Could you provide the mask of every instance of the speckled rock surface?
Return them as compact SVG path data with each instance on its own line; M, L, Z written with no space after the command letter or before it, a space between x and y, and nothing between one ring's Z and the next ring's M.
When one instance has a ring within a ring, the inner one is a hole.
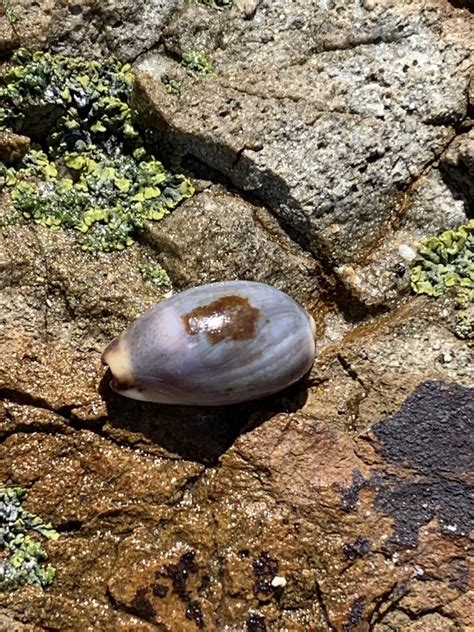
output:
M0 632L35 632L41 629L37 626L32 625L24 624L18 621L16 621L8 616L4 615L0 612Z
M49 0L45 2L32 2L28 0L8 0L8 10L4 16L0 16L0 43L4 42L2 49L11 48L15 45L21 45L34 50L46 46L55 52L73 56L79 55L89 59L114 54L122 60L132 60L140 54L150 49L160 40L161 32L171 15L183 4L183 0L140 0L132 4L121 0Z
M7 52L15 48L18 44L18 37L16 33L10 20L7 18L4 4L2 4L0 8L0 44L1 50Z
M11 209L4 194L0 199L0 485L27 488L26 509L54 526L61 537L43 543L57 576L45 590L31 585L0 594L0 631L235 632L460 632L473 629L471 561L474 391L472 308L458 309L450 293L436 300L409 295L407 268L418 239L464 222L472 195L472 148L466 95L472 15L457 2L295 2L235 0L231 10L217 12L189 1L180 14L173 12L178 3L138 3L132 15L129 3L10 1L22 19L10 26L11 38L96 56L112 51L130 59L158 43L164 26L163 46L141 60L137 100L145 121L160 129L199 171L198 193L160 223L149 223L134 245L124 252L91 256L80 249L72 233L9 220ZM176 288L227 278L249 278L277 285L305 304L316 317L318 354L309 378L273 397L228 407L209 408L160 406L126 399L113 393L99 355L107 343L165 292L138 272L141 263L164 263ZM217 70L213 77L190 77L177 61L182 50L206 49ZM159 79L163 71L183 82L181 97L166 93Z
M324 273L311 256L291 240L278 223L264 207L251 204L240 197L226 192L224 188L213 187L190 200L158 224L151 222L147 224L145 239L151 243L161 263L170 274L176 286L182 289L200 284L238 278L273 284L309 308L315 308L324 285Z
M1 319L0 346L3 360L0 370L0 387L24 395L26 403L35 402L40 405L89 417L99 417L105 413L104 404L96 388L102 372L100 352L114 335L163 295L152 283L144 281L138 269L140 263L146 260L146 250L130 249L125 260L115 253L92 258L80 249L72 234L26 225L5 227L0 238L0 306ZM117 261L120 261L120 273L117 274Z
M449 330L453 307L450 297L440 300L412 299L395 310L351 329L336 341L331 340L334 314L320 322L321 351L308 383L295 386L274 398L227 408L208 409L167 407L126 400L110 392L98 356L103 345L138 311L157 298L157 291L136 274L138 246L124 255L102 255L100 261L103 277L98 277L97 261L82 253L66 233L22 226L2 228L7 251L3 292L2 383L3 408L0 420L0 481L29 489L27 508L55 526L61 538L45 545L58 576L45 592L30 586L4 595L1 600L8 619L43 629L186 630L389 630L409 617L413 630L436 624L443 629L464 630L469 624L467 550L472 517L467 498L467 468L472 457L468 427L473 418L474 384L472 350Z
M255 2L250 14L237 2L230 11L220 15L192 2L165 31L163 51L151 53L140 62L136 104L149 123L171 135L183 150L228 176L237 187L263 199L279 219L291 226L318 259L331 262L347 287L368 305L393 299L399 291L392 278L398 245L406 236L398 232L420 178L426 174L452 142L467 113L466 93L470 80L474 35L473 20L467 10L460 10L443 1L401 3L387 0L379 3L313 2ZM186 51L204 49L215 68L215 74L201 79L185 77L174 59ZM184 85L179 97L167 94L160 77L174 75ZM441 217L434 229L448 228L446 220ZM419 237L414 230L410 235L412 242ZM450 190L451 203L459 196ZM379 281L374 284L374 269Z

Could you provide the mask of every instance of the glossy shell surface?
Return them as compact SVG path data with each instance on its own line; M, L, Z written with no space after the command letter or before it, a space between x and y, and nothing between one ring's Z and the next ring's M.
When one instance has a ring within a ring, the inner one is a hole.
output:
M182 405L221 405L256 399L276 392L297 381L311 368L315 354L314 321L300 305L284 293L268 285L244 281L230 281L199 286L177 294L161 302L147 311L107 347L102 356L103 363L109 366L113 376L111 387L120 394L139 400Z

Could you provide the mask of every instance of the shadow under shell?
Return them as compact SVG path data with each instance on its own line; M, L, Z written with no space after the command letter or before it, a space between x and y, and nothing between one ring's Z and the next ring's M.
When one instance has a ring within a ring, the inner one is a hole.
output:
M142 402L124 397L112 391L109 384L111 376L108 370L101 381L99 391L107 404L108 420L105 430L109 435L120 434L120 441L149 451L150 441L168 455L178 455L185 459L208 465L215 465L220 457L240 435L253 429L278 414L295 412L304 406L307 398L307 391L309 384L309 373L296 383L277 393L261 399L223 406L181 406Z

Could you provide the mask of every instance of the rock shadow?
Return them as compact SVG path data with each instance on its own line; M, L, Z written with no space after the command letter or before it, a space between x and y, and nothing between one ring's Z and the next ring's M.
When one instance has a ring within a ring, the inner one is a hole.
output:
M467 217L470 219L474 218L474 184L472 176L472 169L465 159L459 158L457 164L452 164L447 161L441 162L440 167L440 173L443 181L450 191L454 199L462 202L464 206Z
M137 435L142 435L144 447L151 441L169 453L206 465L215 465L220 457L234 442L240 435L257 427L277 414L295 412L304 406L310 381L309 373L296 383L276 394L256 400L233 405L209 407L167 405L137 401L122 396L112 391L109 385L111 374L108 370L100 382L99 391L106 404L111 434L117 431L121 432L121 440L135 446L141 443Z

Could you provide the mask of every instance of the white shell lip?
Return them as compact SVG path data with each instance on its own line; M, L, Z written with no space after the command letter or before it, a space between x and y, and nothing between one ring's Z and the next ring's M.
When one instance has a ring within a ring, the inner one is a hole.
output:
M130 355L128 347L122 336L119 336L112 341L103 352L101 358L102 363L108 366L113 376L111 383L112 389L120 393L133 385L133 373Z
M118 394L137 401L166 405L208 407L227 406L256 401L280 393L285 389L297 383L310 373L311 366L305 373L284 387L277 390L270 388L265 392L261 392L257 395L247 396L241 392L235 391L212 395L210 398L204 389L198 392L193 392L177 389L173 389L169 383L162 383L163 389L158 388L156 380L138 377L135 381L125 382L120 382L114 378L110 382L110 388ZM152 390L150 387L152 382L154 382Z

